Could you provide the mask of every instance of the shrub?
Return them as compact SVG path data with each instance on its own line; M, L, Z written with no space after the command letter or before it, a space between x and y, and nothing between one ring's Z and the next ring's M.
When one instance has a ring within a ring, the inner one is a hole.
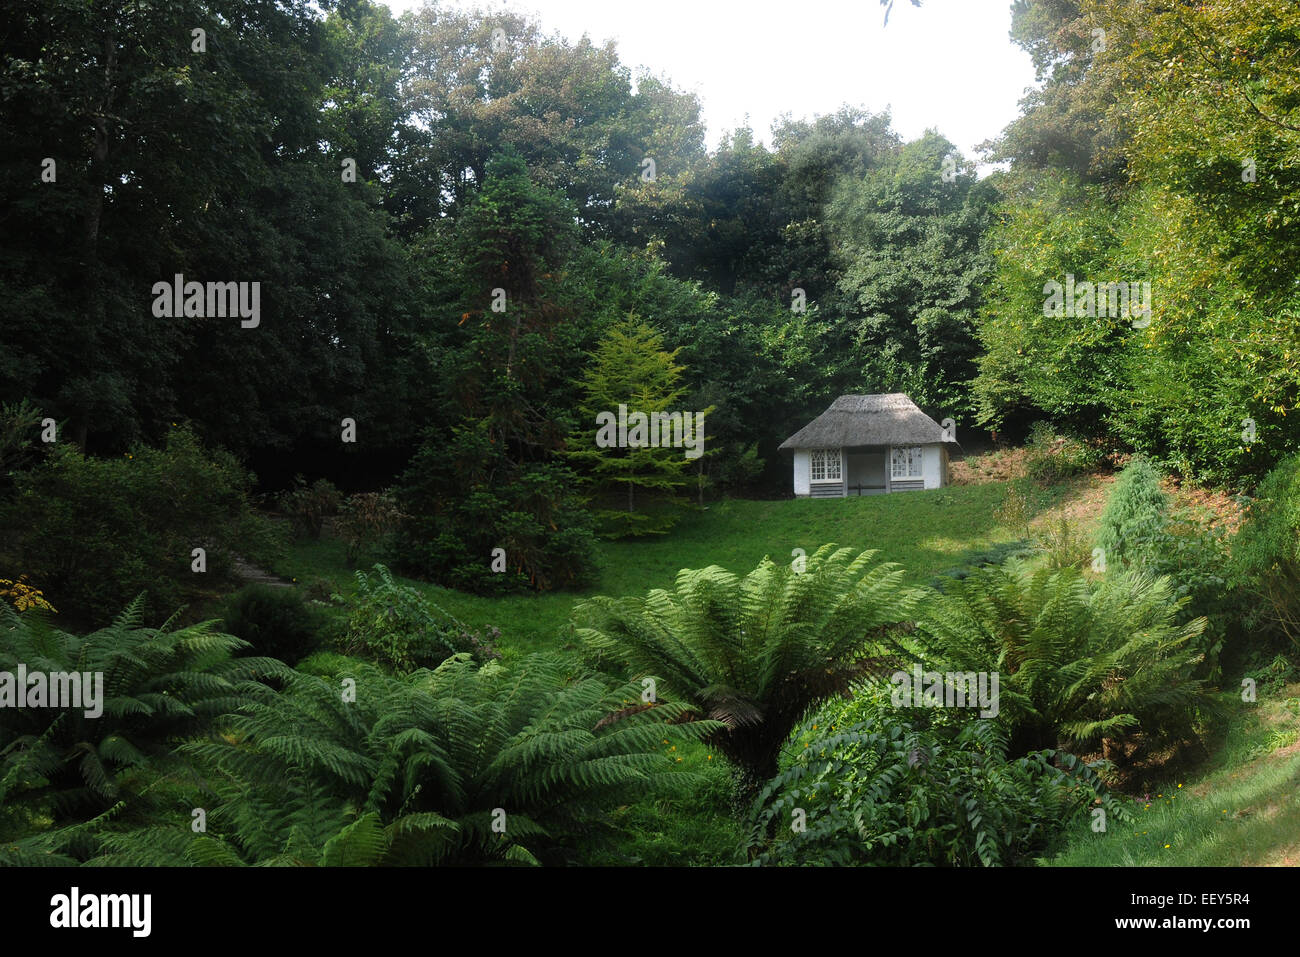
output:
M1039 483L1049 485L1078 474L1095 469L1105 460L1101 451L1073 438L1057 436L1048 424L1039 421L1032 426L1025 461L1026 474Z
M343 494L328 480L321 477L308 486L300 474L295 480L295 487L280 494L278 506L290 519L296 533L317 540L321 536L325 518L338 514Z
M295 664L318 644L320 634L326 625L322 611L312 606L293 588L254 584L242 589L228 599L223 620L225 631L249 643L251 653L278 659L291 665Z
M1206 676L1218 676L1218 653L1246 610L1228 582L1229 557L1223 531L1205 527L1192 512L1171 510L1168 496L1160 488L1159 473L1146 458L1135 458L1120 475L1102 513L1097 542L1108 562L1141 568L1155 576L1168 576L1174 598L1188 600L1180 612L1180 621L1206 618Z
M346 557L349 564L355 563L367 549L383 546L397 532L404 517L392 492L360 493L350 496L342 506L338 530L346 545Z
M999 673L1000 716L1013 730L1011 754L1018 756L1041 748L1100 746L1118 761L1129 757L1120 745L1130 745L1140 731L1146 744L1191 738L1200 709L1208 705L1195 672L1204 659L1204 618L1181 623L1178 612L1188 599L1174 599L1170 580L1143 573L1112 570L1091 583L1078 568L1034 568L1013 558L1000 567L986 568L931 599L912 639L930 671Z
M330 650L313 652L300 660L295 666L295 670L305 674L328 678L334 678L341 675L355 673L357 669L368 664L364 660L349 657Z
M189 745L187 750L219 769L220 797L209 816L209 833L194 838L186 856L193 862L215 864L433 865L569 863L614 838L607 812L641 796L682 794L696 782L695 776L677 771L660 750L664 738L680 743L699 738L715 727L713 722L691 722L684 706L669 705L627 713L621 704L640 693L637 683L614 685L602 677L575 672L570 660L530 655L510 670L493 663L481 666L459 655L434 670L397 678L366 664L350 671L358 690L355 701L342 702L336 678L294 674L284 693L266 692L229 719L231 735ZM136 854L150 854L148 840L135 842Z
M576 476L570 469L546 464L510 465L483 429L457 429L450 443L441 433L429 438L413 459L398 493L405 516L398 546L405 568L445 585L482 594L584 587L595 582L598 550L592 518L579 499ZM504 550L504 571L492 569L494 550Z
M217 632L212 621L178 629L141 627L139 599L109 626L80 637L53 627L37 612L18 613L0 600L0 671L13 674L21 663L31 672L87 672L103 674L99 716L87 717L85 708L6 708L0 727L0 862L34 864L50 863L43 855L26 856L23 843L9 844L15 830L25 833L40 821L44 826L88 820L118 803L143 800L140 778L127 775L131 769L148 769L156 774L176 766L172 748L176 739L208 730L210 723L253 687L263 688L256 679L288 672L281 663L266 658L231 658L244 642Z
M1055 525L1048 525L1038 534L1036 544L1038 549L1044 556L1046 565L1051 568L1082 568L1089 565L1092 554L1090 544L1074 523L1062 516Z
M122 607L145 591L143 613L151 620L163 620L185 602L216 593L233 580L230 572L235 554L259 561L272 560L279 546L271 524L255 516L246 497L252 479L227 452L205 450L187 427L171 430L164 449L137 446L119 459L90 458L67 444L57 444L43 464L17 477L15 495L0 508L0 552L40 583L50 602L72 621L88 625L106 607ZM206 573L192 571L192 550L200 546L206 551Z
M357 589L352 597L333 596L347 609L347 622L340 649L346 654L381 662L403 673L435 666L453 654L470 651L481 659L496 657L495 651L466 626L412 587L396 582L385 565L375 564L372 577L360 570L356 571Z
M743 579L717 566L679 571L674 592L654 589L644 598L594 597L575 608L574 616L583 626L576 632L592 654L629 664L633 677L655 677L660 698L688 702L697 712L726 724L711 741L738 769L738 799L746 805L763 782L777 774L779 754L793 727L819 702L847 690L851 682L882 664L871 637L890 625L910 620L921 594L902 586L903 572L893 563L872 565L875 553L825 545L809 558L802 573L766 559Z
M997 522L1019 533L1025 538L1029 538L1029 527L1033 512L1032 505L1024 490L1019 482L1008 483L1004 491L1002 500L995 510L994 515Z
M1246 519L1232 546L1234 580L1260 600L1259 608L1251 614L1248 622L1253 625L1275 628L1300 646L1300 453L1288 457L1271 470L1260 484L1246 514Z
M15 403L6 403L0 406L0 493L7 493L12 487L18 474L34 467L46 446L39 440L43 415L27 398Z
M318 576L313 576L300 582L297 589L307 601L317 601L323 603L331 602L333 596L341 589L335 580Z
M1038 853L1095 804L1121 822L1129 813L1107 793L1096 773L1072 755L1046 750L1009 758L1006 731L996 722L950 711L903 711L891 707L887 683L858 686L852 701L825 706L791 741L793 756L756 802L749 850L759 864L911 866L921 865L990 866L1020 863ZM790 826L797 808L804 813L804 828L797 830Z
M1207 528L1188 512L1172 511L1165 522L1154 532L1135 539L1132 553L1135 562L1155 575L1170 577L1173 597L1187 601L1180 614L1182 621L1204 616L1206 622L1206 675L1216 681L1219 675L1220 652L1228 641L1238 635L1252 611L1247 592L1233 587L1231 580L1229 548L1223 528Z
M1147 549L1147 545L1162 530L1166 522L1170 499L1160 488L1160 474L1145 457L1135 457L1120 474L1102 512L1096 544L1104 550L1107 563L1132 562Z

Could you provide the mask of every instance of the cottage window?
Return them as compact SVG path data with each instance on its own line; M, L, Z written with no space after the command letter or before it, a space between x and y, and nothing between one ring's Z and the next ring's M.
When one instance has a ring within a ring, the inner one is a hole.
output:
M891 478L901 480L917 478L922 478L922 446L896 446L891 448Z
M815 482L828 481L840 481L842 477L840 448L811 450L810 456L811 468L811 481Z

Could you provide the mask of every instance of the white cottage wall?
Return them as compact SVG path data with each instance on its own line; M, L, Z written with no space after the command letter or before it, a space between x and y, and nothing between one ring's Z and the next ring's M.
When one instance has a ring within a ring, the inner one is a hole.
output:
M936 444L922 446L922 476L925 489L933 489L942 487L944 482L946 450L942 445Z
M793 470L794 494L799 497L808 497L810 493L810 451L805 449L795 449L793 455Z

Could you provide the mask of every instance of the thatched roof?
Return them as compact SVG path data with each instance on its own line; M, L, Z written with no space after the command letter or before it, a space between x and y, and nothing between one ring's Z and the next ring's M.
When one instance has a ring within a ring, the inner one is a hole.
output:
M780 445L781 450L888 445L917 445L949 441L940 425L920 410L904 393L869 395L844 395L835 400L827 410Z

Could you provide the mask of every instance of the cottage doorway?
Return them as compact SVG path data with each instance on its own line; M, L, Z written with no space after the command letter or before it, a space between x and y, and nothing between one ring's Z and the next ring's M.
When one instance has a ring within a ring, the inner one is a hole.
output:
M887 450L882 447L857 447L845 449L846 471L846 494L850 496L884 494L888 491L887 478Z

